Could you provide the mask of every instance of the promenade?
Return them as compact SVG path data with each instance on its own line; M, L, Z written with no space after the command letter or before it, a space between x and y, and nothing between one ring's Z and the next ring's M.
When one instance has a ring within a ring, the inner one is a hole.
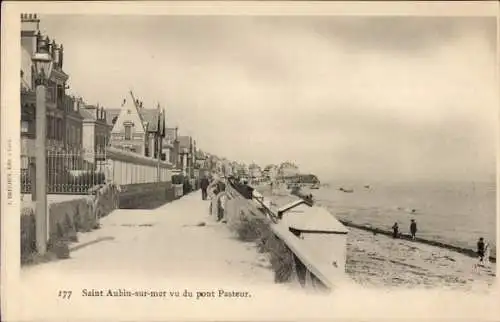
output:
M201 201L201 193L197 191L153 210L135 210L117 209L100 220L101 228L88 233L79 234L77 243L71 244L71 259L61 260L26 268L23 272L24 277L42 279L48 274L60 272L64 274L79 273L101 273L112 274L124 272L139 277L167 276L173 279L195 278L202 280L220 280L240 282L273 282L273 274L267 267L266 258L258 254L253 245L243 243L233 238L232 234L224 224L216 222L209 214L209 201Z

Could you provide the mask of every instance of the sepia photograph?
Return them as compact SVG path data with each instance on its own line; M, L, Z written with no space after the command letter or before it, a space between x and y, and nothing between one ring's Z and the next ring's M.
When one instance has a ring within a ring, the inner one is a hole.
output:
M167 2L105 4L78 2L53 4L57 11L41 5L7 3L8 14L2 13L2 33L9 22L9 38L2 36L2 87L10 97L2 101L2 155L2 315L8 320L198 320L375 318L428 319L467 317L483 320L499 318L495 303L497 238L498 58L498 3L469 4L455 14L452 2L419 13L414 2L407 13L381 10L382 2L360 12L327 10L326 4L284 3L281 10L262 3L234 5L209 2L176 6ZM15 75L4 72L5 58ZM7 274L5 266L17 262Z

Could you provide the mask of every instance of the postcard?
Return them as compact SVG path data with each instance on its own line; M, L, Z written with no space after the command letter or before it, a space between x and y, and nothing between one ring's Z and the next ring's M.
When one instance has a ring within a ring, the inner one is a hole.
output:
M493 321L499 318L497 277L497 165L499 98L498 57L498 2L368 2L246 1L2 2L2 124L1 317L6 321L137 321L456 320Z

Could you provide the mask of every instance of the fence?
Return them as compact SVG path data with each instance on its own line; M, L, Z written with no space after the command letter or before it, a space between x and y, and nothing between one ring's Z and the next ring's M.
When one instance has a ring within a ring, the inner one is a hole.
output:
M100 151L53 149L47 150L46 156L47 194L64 194L79 195L92 193L93 187L109 183L123 185L143 183L166 182L171 181L171 164L112 147L107 147L106 150ZM35 194L36 158L22 153L21 158L21 194Z
M76 195L83 194L88 194L90 189L97 185L101 185L106 183L105 173L106 169L106 151L96 151L56 149L49 149L46 153L46 166L47 194L72 194ZM36 158L22 153L21 158L21 194L36 194L35 188L36 168Z
M172 171L171 173L172 164L166 162L136 154L136 153L126 151L116 148L108 147L106 152L107 162L107 177L109 181L115 184L120 185L139 184L159 182L171 182Z

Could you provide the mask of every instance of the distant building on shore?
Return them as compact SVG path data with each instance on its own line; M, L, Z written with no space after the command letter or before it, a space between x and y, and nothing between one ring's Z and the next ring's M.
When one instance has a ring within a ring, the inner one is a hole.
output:
M248 166L249 171L249 175L250 177L255 179L260 178L263 176L262 171L260 166L254 163L253 163Z
M283 162L278 169L278 176L282 178L288 178L296 176L300 173L299 167L292 162L288 161L287 162Z

